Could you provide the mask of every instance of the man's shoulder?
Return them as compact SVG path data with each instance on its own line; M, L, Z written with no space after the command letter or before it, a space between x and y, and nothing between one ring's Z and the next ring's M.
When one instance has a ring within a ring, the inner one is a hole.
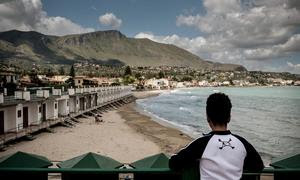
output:
M187 147L192 148L197 148L201 147L206 146L208 142L213 135L214 134L203 134L203 136L196 139L189 144L188 143Z
M247 151L251 148L251 149L254 148L245 138L241 136L236 134L232 134L233 136L240 140L245 147Z

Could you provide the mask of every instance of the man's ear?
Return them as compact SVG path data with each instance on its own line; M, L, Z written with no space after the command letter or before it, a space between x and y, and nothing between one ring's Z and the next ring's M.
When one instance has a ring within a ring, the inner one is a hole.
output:
M231 117L230 115L227 121L227 123L229 123L231 119Z

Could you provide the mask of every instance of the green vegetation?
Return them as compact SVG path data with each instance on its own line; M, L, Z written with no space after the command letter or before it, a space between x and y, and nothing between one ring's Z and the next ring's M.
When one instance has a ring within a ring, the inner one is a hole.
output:
M59 69L61 65L71 65L75 63L89 63L108 66L122 66L126 65L139 67L148 66L158 67L163 66L191 67L199 69L212 70L222 70L226 71L237 70L246 70L243 66L237 65L214 63L202 60L201 58L187 51L172 45L157 43L147 39L140 39L128 38L118 31L101 31L77 35L57 36L49 36L32 31L25 32L13 30L0 33L0 53L1 61L7 63L11 63L28 70L32 68L33 64L37 66L41 66L46 69L52 67L54 74L63 74Z

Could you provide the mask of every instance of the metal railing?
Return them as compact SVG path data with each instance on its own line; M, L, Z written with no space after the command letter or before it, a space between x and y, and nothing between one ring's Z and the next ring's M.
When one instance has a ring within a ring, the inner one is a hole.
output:
M194 180L197 178L190 176L184 176L185 171L179 172L174 171L167 168L157 168L153 169L149 168L129 169L103 169L81 168L27 168L6 168L0 167L0 174L5 173L23 173L38 174L43 173L48 175L46 176L51 176L51 174L56 173L63 175L63 174L74 175L86 175L95 174L100 176L107 174L117 174L130 173L136 175L156 175L157 177L165 175L170 175L179 176L183 180ZM266 168L260 172L243 173L243 177L256 176L256 177L265 176L272 176L276 177L276 175L286 175L289 177L300 177L300 169L282 169Z

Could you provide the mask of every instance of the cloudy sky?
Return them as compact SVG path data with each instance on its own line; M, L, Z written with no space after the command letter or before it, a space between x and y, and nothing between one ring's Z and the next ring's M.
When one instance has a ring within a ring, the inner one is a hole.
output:
M45 34L60 35L89 32L101 30L115 29L119 30L128 37L143 38L148 38L154 41L176 45L189 51L207 60L218 62L242 64L249 70L278 71L286 71L300 74L300 0L0 0L0 31L15 29L22 30L34 30Z

